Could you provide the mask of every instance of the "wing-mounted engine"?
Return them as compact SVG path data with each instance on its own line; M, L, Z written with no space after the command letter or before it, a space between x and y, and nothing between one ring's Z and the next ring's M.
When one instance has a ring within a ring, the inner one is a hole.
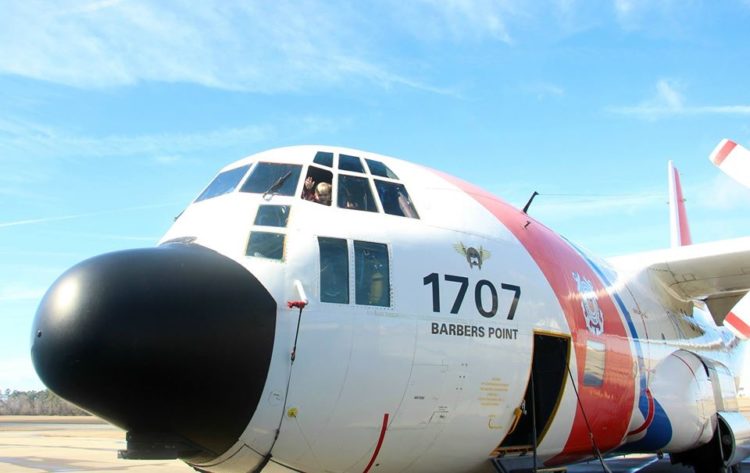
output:
M691 352L679 350L666 357L654 370L648 384L648 390L642 395L647 398L639 404L643 417L643 423L631 426L629 441L624 450L631 451L651 452L658 451L670 453L686 451L709 442L716 427L716 406L714 392L709 372L700 358Z
M697 473L722 471L740 462L750 454L750 422L739 412L734 377L728 367L716 361L706 359L681 349L668 357L657 367L652 390L656 399L664 391L669 391L663 383L671 378L677 383L665 399L665 409L672 424L673 437L662 451L670 453L671 463L681 463L693 466ZM684 398L674 397L680 385L689 387ZM694 381L685 382L688 370Z

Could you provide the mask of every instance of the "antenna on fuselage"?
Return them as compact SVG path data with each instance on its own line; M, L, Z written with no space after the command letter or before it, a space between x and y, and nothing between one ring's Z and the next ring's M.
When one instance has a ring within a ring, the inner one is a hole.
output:
M533 192L533 193L526 204L525 205L522 211L525 214L527 214L527 212L534 199L539 193L536 191Z

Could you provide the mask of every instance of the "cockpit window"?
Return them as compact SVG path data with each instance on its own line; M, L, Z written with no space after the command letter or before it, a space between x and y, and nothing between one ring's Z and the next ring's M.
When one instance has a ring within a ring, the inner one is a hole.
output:
M246 252L247 256L261 257L270 259L283 260L285 235L277 233L253 231L250 235Z
M339 185L337 203L337 207L364 211L377 212L377 208L369 184L368 179L364 178L346 175L341 174L338 179Z
M314 166L310 166L302 188L301 197L306 200L329 206L331 205L332 193L332 186L333 172Z
M403 184L388 182L375 179L375 184L384 212L391 215L403 216L411 218L419 218L418 214Z
M209 185L194 202L197 202L219 196L233 191L245 175L250 165L246 165L240 167L222 172L216 176L214 180Z
M342 170L356 172L360 173L364 173L364 168L361 159L357 157L344 154L339 154L339 169Z
M356 304L365 305L390 307L389 259L387 245L383 244L359 241L354 241L355 265L355 274Z
M371 174L374 176L384 177L392 179L398 179L397 175L388 167L382 162L369 159L365 159Z
M253 171L241 189L242 192L255 193L260 193L266 195L276 195L289 196L293 195L296 189L301 171L301 165L261 162L256 165Z
M290 206L286 205L261 205L258 209L254 223L254 225L278 227L286 227L289 218Z
M329 152L318 151L315 156L313 162L327 167L333 167L333 153Z

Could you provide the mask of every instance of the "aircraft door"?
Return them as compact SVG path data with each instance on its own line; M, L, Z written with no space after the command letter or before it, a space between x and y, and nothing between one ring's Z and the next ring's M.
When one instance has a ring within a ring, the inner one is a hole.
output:
M542 441L555 416L562 396L567 374L570 349L570 340L568 336L535 332L534 337L533 356L529 380L523 402L517 409L513 427L493 454L497 455L513 452L525 452L531 450Z

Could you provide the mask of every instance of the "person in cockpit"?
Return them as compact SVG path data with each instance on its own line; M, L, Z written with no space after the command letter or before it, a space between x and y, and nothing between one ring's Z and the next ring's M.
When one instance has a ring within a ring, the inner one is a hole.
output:
M322 182L317 184L314 195L314 201L321 204L329 206L331 205L331 184L326 182Z

